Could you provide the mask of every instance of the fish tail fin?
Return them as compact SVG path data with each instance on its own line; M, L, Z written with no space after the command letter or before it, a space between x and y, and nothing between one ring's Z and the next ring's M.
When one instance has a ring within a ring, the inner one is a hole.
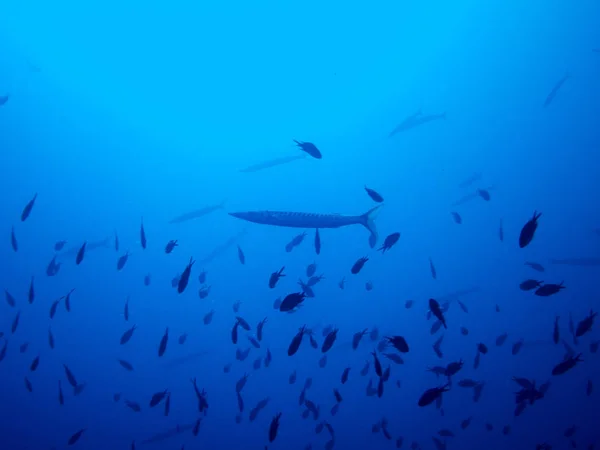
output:
M378 238L378 234L376 226L374 221L377 215L378 211L383 205L378 205L360 216L360 223L370 232L369 241L370 248L374 248L377 242Z

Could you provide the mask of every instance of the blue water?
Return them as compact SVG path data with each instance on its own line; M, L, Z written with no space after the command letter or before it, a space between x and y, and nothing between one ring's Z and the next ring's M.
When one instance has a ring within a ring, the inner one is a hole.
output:
M169 2L59 1L6 2L0 6L0 97L9 96L0 109L0 289L10 292L17 303L0 302L0 349L7 347L0 364L0 449L64 449L75 432L86 429L72 448L101 449L178 449L183 448L313 449L396 448L431 449L534 449L543 442L558 448L600 446L597 424L600 363L592 345L600 338L596 327L575 342L568 328L570 315L575 326L598 306L598 266L557 265L553 259L599 257L600 53L600 7L592 0L566 1L349 2ZM322 251L315 254L314 231L241 222L226 212L264 209L358 215L375 206L363 189L366 184L386 199L376 221L380 236L376 249L369 248L367 231L359 225L321 231ZM370 379L377 386L372 354L383 336L404 335L410 347L401 366L377 354L391 374L382 396L365 394ZM300 289L297 283L313 261L325 278L297 312L288 315L272 308L275 300ZM544 397L515 418L514 376L551 384ZM426 369L464 359L440 405L416 406L423 391L447 383ZM45 275L57 241L66 240L65 250L106 239L106 246L87 252L81 264L59 252L60 272L55 276ZM273 159L302 154L292 139L315 143L323 154L252 173L239 170ZM553 323L558 315L561 336L584 360L564 375L552 376L552 369L565 358L566 346L553 343ZM447 329L430 334L428 298L448 302ZM530 278L567 287L547 299L519 289L519 283ZM533 242L521 250L517 236L535 210L543 212ZM418 112L447 116L387 137L399 123ZM303 324L312 329L320 349L313 350L306 335L296 356L287 356L288 345ZM262 343L243 362L236 360L236 348L247 350L258 322L267 317ZM305 397L320 406L319 418L304 417L298 398L308 376L314 380ZM169 224L175 216L224 201L224 207L191 222ZM180 295L170 284L192 257L196 260L187 289ZM339 327L338 337L321 369L323 329ZM142 443L158 434L194 423L202 418L197 437L189 427L156 443ZM230 335L238 314L253 327L233 344ZM151 395L168 389L171 395L169 416L164 415L164 402L150 409ZM241 394L245 404L239 425L235 383L246 373L251 374ZM207 392L208 414L200 413L190 378ZM469 378L485 384L479 401L457 381ZM401 232L400 241L387 253L377 252L387 234ZM350 345L354 332L380 330L376 341L366 335L356 351ZM76 396L62 366L67 365L84 389ZM199 273L205 268L210 295L199 299ZM51 320L50 305L73 289L70 313L61 299ZM567 72L568 78L547 108L542 105L553 88ZM269 424L282 412L277 439L268 443ZM248 412L266 396L271 401L251 423ZM290 253L284 245L305 230L307 239ZM253 370L253 363L270 349L272 365ZM284 266L286 275L270 290L269 275ZM360 274L351 275L350 267L363 255L369 258ZM475 370L476 344L485 343L489 349ZM371 429L385 417L391 440ZM30 217L21 222L21 210L38 193ZM137 328L130 342L120 346L120 336L134 324ZM170 336L164 356L156 354L166 327ZM145 251L139 242L142 221L149 241ZM344 398L333 416L334 387ZM431 348L443 333L442 359ZM116 271L117 259L130 251L124 270ZM545 266L542 274L523 264L529 260ZM172 238L180 244L170 255L163 249ZM314 431L325 420L336 433ZM466 188L459 185L475 173L481 177ZM523 349L513 356L510 347L523 338ZM140 403L140 413L127 408L124 400ZM339 376L350 366L349 381L342 386ZM127 372L116 360L130 361L135 370ZM213 309L213 322L205 326L202 318ZM509 334L503 346L494 343L501 333ZM439 437L442 429L452 430L456 437ZM490 201L474 193L489 188ZM124 320L125 299L129 298L129 321ZM473 422L464 431L459 424L470 416ZM366 361L371 361L368 375L359 375ZM19 250L10 246L13 226ZM39 367L32 372L29 365L39 355ZM570 438L564 432L573 425L579 428ZM238 260L238 244L245 255L245 265ZM462 224L454 223L451 211L461 215ZM472 198L459 206L452 205L468 194ZM35 296L27 301L32 276ZM597 389L586 396L587 382ZM65 402L59 405L59 382Z

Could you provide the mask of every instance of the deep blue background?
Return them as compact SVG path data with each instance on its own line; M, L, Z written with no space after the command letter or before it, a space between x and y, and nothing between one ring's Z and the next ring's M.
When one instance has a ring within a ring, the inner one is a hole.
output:
M598 256L600 149L600 54L590 51L600 46L600 9L595 1L503 1L332 3L233 2L73 1L69 0L6 2L0 5L0 95L11 94L0 112L0 254L0 287L17 297L17 308L0 303L0 328L8 337L8 353L0 365L0 448L12 449L64 448L69 436L79 428L88 429L77 446L88 449L123 448L165 429L195 421L198 409L189 379L194 376L208 392L210 409L199 436L181 435L154 448L263 448L272 415L283 410L280 434L272 448L323 448L325 435L314 435L315 421L301 419L297 399L306 376L315 379L307 397L322 404L322 414L336 429L336 448L394 448L370 426L386 415L392 435L432 449L431 436L444 427L456 431L447 448L530 449L543 440L566 449L565 428L579 424L576 440L581 448L597 438L597 392L586 398L586 380L600 381L598 357L587 350L597 331L580 340L585 362L553 383L547 397L514 420L513 374L546 381L565 350L551 343L553 319L559 314L564 337L570 312L576 322L598 306L598 267L568 267L551 265L549 259ZM387 201L376 222L382 237L396 230L403 234L398 245L383 257L367 247L367 233L359 227L321 231L323 252L315 256L312 230L304 244L289 255L283 247L298 231L243 223L224 212L259 209L360 214L373 205L362 189L365 184L380 191ZM236 359L230 336L235 301L242 301L240 312L253 326L266 315L265 342L274 354L272 367L253 372L245 389L246 413L259 399L270 395L272 401L253 424L236 425L235 382L266 349L262 348L224 375L222 366ZM357 375L373 346L365 341L356 353L347 345L355 331L376 326L383 332L405 335L412 347L404 366L394 366L383 399L364 397L368 377ZM454 387L444 398L444 417L434 408L416 407L420 392L441 382L425 368L461 358L467 362L461 376L487 381L480 403L474 404L468 391ZM482 290L463 298L468 314L451 304L442 362L432 353L426 299L475 286ZM90 252L80 267L67 260L56 278L44 275L56 240L66 239L69 247L111 236L118 230L122 252L106 249ZM341 332L324 370L316 365L320 356L307 345L292 359L284 353L301 324L319 328L333 323ZM295 290L307 264L315 260L326 277L311 300L294 316L274 312L274 298ZM195 266L188 291L178 296L169 283L193 255L198 261L245 228L240 244L248 262L240 266L234 246L202 267ZM324 154L323 160L306 159L258 173L239 173L245 166L296 153L292 139L315 142ZM564 283L568 289L547 300L519 291L518 284L528 277ZM448 118L386 139L391 129L421 107L424 113L446 113ZM543 212L535 241L524 250L517 247L518 232L535 210ZM188 224L168 225L173 216L226 200L225 208ZM339 414L331 419L332 391L346 365L353 366ZM171 416L146 408L152 393L168 388L173 392ZM478 198L454 209L452 203L477 187L493 186L489 204ZM61 367L65 362L87 386L81 396L73 398ZM61 307L52 322L47 313L53 300L74 288L72 313ZM567 71L571 76L548 109L541 108L548 92ZM213 290L206 300L199 300L197 274L204 267ZM287 275L274 291L267 288L268 275L285 264ZM111 398L116 391L144 407L138 415ZM477 341L491 346L477 372L472 367ZM167 325L172 333L167 354L159 360L156 347ZM20 224L20 211L36 191L40 195L29 220ZM372 258L358 277L348 273L353 262L364 254ZM120 347L119 335L134 322L139 327L131 343ZM133 254L122 273L115 270L116 260L127 248ZM168 362L199 350L207 354L174 367ZM142 217L150 246L142 252L137 238ZM31 276L35 276L37 298L32 306L25 300ZM483 179L466 190L459 183L477 171ZM510 345L523 337L526 344L519 356L510 356ZM548 267L542 276L523 265L534 260ZM10 247L10 227L15 226L20 248L16 254ZM497 350L492 341L504 331L510 335L504 347ZM171 256L162 250L170 238L181 243ZM58 379L62 379L67 404L58 406ZM127 374L115 358L130 360L136 371ZM132 319L125 323L121 312L128 295ZM204 326L201 319L211 308L216 311L212 325ZM10 325L18 309L22 320L14 337ZM57 339L54 351L46 343L49 325ZM41 354L39 371L29 374L31 359ZM462 433L458 423L472 414L472 426ZM430 278L429 257L435 262L439 279ZM461 212L463 225L453 224L451 210ZM296 368L299 382L290 387L287 376ZM23 376L33 381L34 393L25 391ZM498 240L499 221L504 223L505 243ZM175 341L183 331L190 335L184 346ZM504 437L499 430L510 423L513 433ZM18 346L30 341L28 353L19 354ZM343 292L336 285L344 275L348 283ZM153 284L144 287L143 277L150 272ZM413 310L403 308L407 299L415 299ZM469 337L460 335L459 326L469 328Z

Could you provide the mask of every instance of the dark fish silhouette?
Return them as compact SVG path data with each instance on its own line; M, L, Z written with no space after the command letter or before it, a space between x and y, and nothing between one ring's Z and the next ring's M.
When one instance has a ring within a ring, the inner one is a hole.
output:
M33 197L26 205L22 211L21 216L21 220L22 222L26 221L30 214L35 204L36 199L38 194L36 192ZM0 101L1 103L1 99L0 97Z
M538 220L542 214L535 211L533 216L523 227L520 233L519 240L519 247L522 248L526 247L533 239L538 226Z
M192 266L193 266L195 262L191 256L188 264L184 270L179 278L177 285L177 289L180 294L185 290L188 284L190 275L191 273Z
M181 223L196 219L204 216L218 210L223 209L226 202L224 199L221 203L209 206L183 214L174 218L169 221L170 224Z
M400 233L398 232L394 232L387 236L384 241L382 246L378 250L383 252L384 253L392 248L398 241L400 237Z
M298 147L309 155L316 159L322 159L322 155L320 151L313 143L307 142L301 142L294 139L294 141Z
M143 249L145 250L147 247L147 240L145 231L143 221L141 222L140 231L140 243Z
M442 119L446 119L446 113L439 114L423 115L420 109L419 111L408 117L389 133L388 138L390 138L396 134L419 126L429 122L438 120Z
M277 158L260 163L252 165L240 170L240 172L245 173L252 173L260 171L266 169L289 163L294 161L306 158L306 154L302 154L298 155L294 155L283 157Z
M384 202L384 198L377 192L375 190L371 189L366 186L364 186L364 188L370 198L374 201L378 203L380 203Z
M544 102L544 108L548 107L553 101L556 96L558 92L564 84L570 77L569 73L567 72L554 86L546 98Z

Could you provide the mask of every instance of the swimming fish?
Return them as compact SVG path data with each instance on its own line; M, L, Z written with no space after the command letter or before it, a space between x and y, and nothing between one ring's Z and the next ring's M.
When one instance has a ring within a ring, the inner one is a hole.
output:
M369 243L372 249L375 246L378 236L374 221L375 215L382 205L378 205L360 216L346 216L338 214L326 214L295 212L275 211L250 211L229 213L231 216L254 223L284 227L321 229L326 228L338 228L353 225L362 225L370 232Z
M260 171L265 169L274 167L292 162L301 159L305 159L307 155L305 154L301 154L299 155L294 155L277 158L260 163L252 165L240 170L240 172L245 173L252 173Z
M549 106L552 102L560 89L564 84L570 77L569 73L567 72L554 86L546 98L543 107L545 108Z
M224 199L221 203L204 207L187 213L185 213L170 220L169 223L172 224L185 222L199 218L206 215L223 208L226 201Z

